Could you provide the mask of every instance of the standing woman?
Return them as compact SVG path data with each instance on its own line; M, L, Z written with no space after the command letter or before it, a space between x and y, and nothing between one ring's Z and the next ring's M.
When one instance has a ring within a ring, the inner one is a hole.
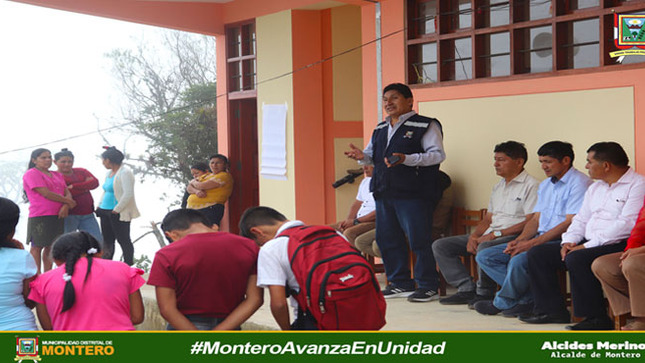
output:
M121 247L125 263L132 266L134 262L134 248L130 236L130 221L140 216L134 197L134 175L128 167L122 164L125 155L114 147L105 147L105 151L101 155L105 168L109 170L103 185L104 193L99 204L97 211L100 221L104 244L103 259L112 259L114 252L114 243L116 239Z
M43 272L52 269L52 260L50 255L51 245L58 236L64 233L64 221L70 210L77 205L66 186L64 178L60 173L48 170L52 164L52 157L50 151L46 149L40 148L32 152L27 172L23 175L23 185L26 198L30 202L28 224L27 243L31 243L30 252L34 258L39 272L42 258Z
M98 179L86 169L82 168L73 168L74 162L74 156L72 152L65 148L54 155L54 162L58 168L58 172L62 174L66 183L67 187L77 205L69 211L69 215L65 218L64 227L64 232L67 233L79 230L88 232L99 241L103 240L101 234L98 224L94 215L94 202L90 190L96 189L99 185Z
M29 252L23 250L20 242L13 240L16 226L19 220L20 210L16 204L8 199L0 197L0 331L13 330L37 330L36 323L32 312L33 302L27 299L29 292L29 284L36 276L37 271L35 262Z
M208 199L210 205L207 207L191 208L194 209L200 209L203 213L207 210L206 214L211 222L219 226L224 213L225 204L232 192L233 186L233 179L231 175L228 171L229 165L228 158L221 154L215 154L209 158L209 164L212 174L203 174L202 177L197 176L188 185L187 190L193 198L198 198L203 195L202 199ZM197 170L191 169L192 172Z

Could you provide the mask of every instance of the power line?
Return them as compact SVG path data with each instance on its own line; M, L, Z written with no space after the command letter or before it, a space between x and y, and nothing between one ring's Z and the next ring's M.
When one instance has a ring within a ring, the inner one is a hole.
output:
M126 122L97 130L76 135L35 145L8 150L0 151L0 155L42 147L51 144L66 141L83 137L122 127L139 122L144 122L147 120L153 121L166 115L171 113L188 109L213 102L219 98L227 95L229 93L222 93L212 98L171 109L165 112L156 115L150 116L145 119ZM241 91L256 89L258 85L277 80L294 74L331 60L335 58L352 52L407 30L409 28L405 27L380 37L320 60L291 71L261 81L257 81L251 86L246 88L242 87ZM451 15L447 13L442 13L437 15L421 17L413 20L419 21L424 20L424 21L433 20L438 16ZM529 6L538 6L550 2L550 0L528 0ZM509 3L498 3L487 6L493 10L501 10L506 7ZM456 14L461 15L470 14L477 10L471 9L458 10ZM371 3L378 3L374 0L362 0ZM463 60L460 59L463 69ZM467 79L467 74L464 68L464 72Z
M241 90L256 89L258 85L277 80L294 74L331 60L335 58L352 52L374 43L379 40L387 38L404 31L407 28L403 28L357 46L299 68L267 79L255 82L252 87ZM93 131L67 137L60 139L20 148L2 151L0 151L0 155L42 147L51 144L66 141L83 137L122 127L139 122L145 122L146 118L142 120L130 121ZM166 115L175 112L206 104L211 103L219 98L227 95L229 93L222 93L210 99L208 99L172 109L154 116L149 116L147 120L153 121Z

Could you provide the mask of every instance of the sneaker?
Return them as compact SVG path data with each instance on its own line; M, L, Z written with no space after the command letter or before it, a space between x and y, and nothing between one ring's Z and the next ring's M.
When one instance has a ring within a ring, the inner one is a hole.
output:
M469 309L474 310L475 308L474 306L477 302L482 301L491 300L491 302L494 298L494 296L485 296L477 294L472 299L467 302L468 306Z
M428 302L430 301L439 299L439 295L436 291L428 289L427 289L420 288L415 290L412 294L408 296L408 301L413 302Z
M501 310L495 307L492 300L480 300L474 304L474 309L481 314L486 315L495 315L500 314Z
M511 308L502 311L502 315L505 317L510 317L514 318L517 317L524 316L531 313L533 310L533 305L534 304L531 303L527 304L518 304Z
M384 298L388 299L389 298L394 298L407 297L411 295L415 291L411 289L404 289L396 286L392 284L388 284L382 291Z
M466 304L475 297L475 292L473 291L469 291L465 292L458 292L455 294L449 297L440 300L440 304L447 305L461 305Z

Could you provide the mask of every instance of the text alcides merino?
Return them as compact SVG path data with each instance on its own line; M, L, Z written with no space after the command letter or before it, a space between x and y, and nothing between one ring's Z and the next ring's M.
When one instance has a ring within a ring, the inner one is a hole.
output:
M547 341L542 344L541 350L590 350L594 349L603 350L645 350L645 343L641 342L632 342L626 341L618 343L606 341L598 341L594 343L584 343L576 341L571 342L567 341L562 342L554 341Z

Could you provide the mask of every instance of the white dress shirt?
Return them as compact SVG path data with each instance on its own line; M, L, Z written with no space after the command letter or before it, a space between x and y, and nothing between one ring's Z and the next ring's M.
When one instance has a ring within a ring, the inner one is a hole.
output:
M601 180L595 181L587 190L579 213L574 217L570 226L562 236L562 243L578 243L586 239L584 246L588 248L617 243L628 238L638 216L640 210L643 205L645 196L645 177L637 173L630 167L627 172L616 182L610 185Z

